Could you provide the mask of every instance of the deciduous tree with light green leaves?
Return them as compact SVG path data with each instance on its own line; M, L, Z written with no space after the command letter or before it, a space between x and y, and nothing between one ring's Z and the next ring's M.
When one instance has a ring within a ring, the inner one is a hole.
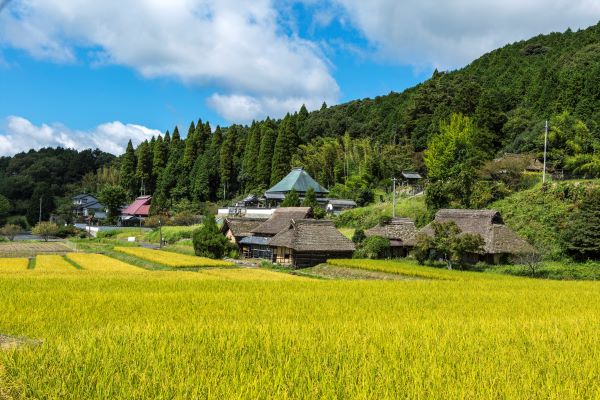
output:
M476 170L483 160L482 150L477 146L477 130L471 118L461 114L452 114L449 120L440 123L440 133L432 138L424 155L424 160L430 181L437 186L434 198L427 190L428 205L434 209L447 206L450 204L438 204L440 199L460 206L469 207L471 203L472 188L477 179ZM439 191L444 192L443 196Z

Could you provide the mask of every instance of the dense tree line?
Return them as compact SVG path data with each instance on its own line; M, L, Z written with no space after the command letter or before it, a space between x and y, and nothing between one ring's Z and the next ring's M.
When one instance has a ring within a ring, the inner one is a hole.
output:
M482 206L515 187L505 175L498 181L491 160L505 153L531 153L539 158L543 148L544 120L550 119L549 163L555 169L583 177L600 177L600 24L581 31L543 35L509 45L485 55L463 69L451 72L435 72L429 80L403 92L350 102L309 112L305 107L278 120L267 118L247 126L212 127L207 121L192 122L186 132L177 127L134 147L130 141L125 153L116 159L98 151L77 152L60 149L45 149L0 159L0 194L9 199L12 214L33 214L34 202L42 198L44 210L61 209L57 196L72 194L76 188L98 194L105 187L122 186L129 201L142 192L153 195L152 208L154 212L177 208L179 204L198 204L228 200L252 192L258 194L278 181L294 166L302 166L335 195L354 198L362 203L373 199L369 189L389 186L389 181L403 170L414 169L429 176L428 202L432 209L444 206Z
M30 223L36 222L39 217L40 198L42 201L42 219L48 219L50 213L62 204L61 198L66 194L79 190L82 180L86 174L94 174L116 160L115 156L96 150L87 150L79 152L71 149L55 148L44 148L39 150L31 150L25 153L20 153L12 157L0 157L0 196L4 197L9 200L9 209L8 214L17 215L27 215Z

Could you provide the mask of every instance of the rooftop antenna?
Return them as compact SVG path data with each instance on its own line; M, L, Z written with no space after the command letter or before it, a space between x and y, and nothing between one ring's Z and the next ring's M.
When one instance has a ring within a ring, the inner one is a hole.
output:
M547 152L547 148L548 128L548 122L546 119L545 124L545 131L544 148L543 167L543 176L542 183L544 184L546 180L546 168Z

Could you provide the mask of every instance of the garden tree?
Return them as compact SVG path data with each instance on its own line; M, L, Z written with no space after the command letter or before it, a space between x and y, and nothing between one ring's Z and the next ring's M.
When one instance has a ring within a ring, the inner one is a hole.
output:
M273 152L276 140L276 127L273 121L268 118L265 122L261 124L260 145L257 163L256 178L257 185L266 187L270 185L271 174L272 170L272 162Z
M108 185L103 188L99 193L98 200L107 208L108 212L107 218L110 223L115 223L118 216L119 216L121 207L126 203L127 198L127 194L124 189L120 186L116 185Z
M278 132L273 153L272 161L271 178L270 184L273 185L277 183L289 173L291 165L291 156L295 147L296 143L295 122L292 116L288 113L278 127Z
M428 148L425 152L424 160L430 182L437 183L435 201L428 199L428 205L433 205L439 208L453 203L465 207L470 207L473 186L476 180L477 168L483 160L483 154L476 144L476 130L471 118L460 114L452 114L449 121L445 121L440 124L440 133L432 138L429 143ZM446 199L447 204L440 204L439 199ZM431 192L426 190L426 196L431 196ZM437 191L445 192L442 197Z
M600 259L600 189L591 189L585 195L579 206L572 215L568 222L563 234L564 241L569 254L580 260L594 259L596 260Z
M72 199L67 197L68 198L59 198L57 201L57 205L54 213L59 219L60 223L72 224L74 220L73 205Z
M14 224L5 224L0 230L0 235L1 235L5 237L10 241L14 241L16 235L18 235L22 230L23 229L19 226Z
M440 256L446 263L448 269L452 269L453 264L461 264L466 254L481 252L485 243L481 236L477 234L463 233L457 225L452 221L444 223L434 222L430 224L434 232L433 238L423 234L417 235L416 242L415 257L421 263L426 259L433 254Z
M318 219L322 219L325 215L325 210L321 207L317 201L315 192L312 187L307 190L304 200L302 202L302 206L307 207L311 207L313 212L313 216Z
M50 237L56 236L59 232L59 226L53 222L43 221L35 225L32 229L32 234L42 237L44 241L48 241Z
M239 178L243 188L246 192L260 185L259 181L257 178L257 169L260 150L260 143L261 139L260 135L261 127L257 122L253 121L248 133L248 139L244 151L241 171Z
M352 241L356 244L358 244L362 242L367 238L363 229L356 229L354 233L353 232Z
M287 193L282 203L281 202L281 207L295 207L300 206L300 201L299 196L295 189L293 187L292 190Z
M226 133L223 142L220 148L219 161L219 171L220 183L218 195L219 198L224 199L228 198L229 196L232 184L235 180L234 157L236 140L237 138L237 126L233 125Z
M204 218L202 227L201 227L193 232L193 243L195 254L198 256L219 259L224 257L227 253L229 249L229 241L220 231L217 225L213 213L207 213Z
M153 193L153 182L151 181L152 173L152 165L153 155L148 141L144 141L138 146L137 151L136 157L137 159L136 176L137 179L140 184L140 191L143 183L146 194Z
M125 153L122 157L121 162L120 172L119 179L120 185L126 190L128 198L132 198L135 197L138 191L136 175L137 160L133 146L131 140L129 140L127 146Z
M44 182L36 186L28 205L26 217L31 226L40 221L40 198L41 200L41 221L48 220L52 211L55 209L55 203L52 189L50 185Z
M356 251L355 256L357 258L379 259L389 257L390 251L390 240L386 238L378 236L371 236L364 239L361 243Z

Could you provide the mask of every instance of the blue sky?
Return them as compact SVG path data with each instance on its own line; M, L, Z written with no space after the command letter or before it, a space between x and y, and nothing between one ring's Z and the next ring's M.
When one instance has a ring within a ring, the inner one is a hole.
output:
M135 143L179 124L185 132L191 119L209 120L213 126L250 122L253 118L278 117L298 109L302 103L315 110L324 101L331 105L358 98L371 97L405 89L430 77L434 68L451 69L463 66L482 54L504 44L540 33L588 27L600 18L600 3L587 0L564 0L496 1L456 0L447 2L378 0L286 1L257 0L250 2L231 0L130 0L125 7L117 0L10 0L0 11L0 156L42 146L95 147L118 154L130 137Z

